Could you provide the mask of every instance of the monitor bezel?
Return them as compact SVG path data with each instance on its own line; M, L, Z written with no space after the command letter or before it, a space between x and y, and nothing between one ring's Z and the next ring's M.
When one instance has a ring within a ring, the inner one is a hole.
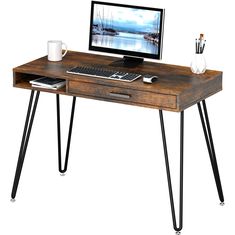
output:
M142 6L123 4L106 2L96 1L91 1L90 21L89 40L89 50L93 51L109 53L127 56L134 57L142 58L157 59L162 59L163 37L164 25L165 9L161 8L157 8ZM160 31L159 44L159 53L157 54L153 54L141 52L137 52L133 51L116 49L114 48L100 47L92 45L92 30L93 22L94 6L95 4L99 4L113 6L121 7L138 9L149 10L157 11L161 12L160 24L160 28L159 33Z

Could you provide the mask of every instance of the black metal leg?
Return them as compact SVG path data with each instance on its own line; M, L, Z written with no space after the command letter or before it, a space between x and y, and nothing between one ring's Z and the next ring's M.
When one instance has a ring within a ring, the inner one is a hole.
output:
M170 201L171 207L172 218L173 222L173 226L176 232L180 233L182 229L183 225L183 159L184 129L184 114L183 110L181 113L180 126L180 180L179 201L179 225L177 226L175 210L173 194L170 171L168 155L166 137L165 132L163 115L162 110L159 110L160 119L162 135L163 144L165 159L166 168L168 184Z
M15 198L17 190L20 177L24 161L25 156L32 127L35 114L39 97L40 93L39 91L36 92L36 96L34 99L34 90L32 90L31 93L29 102L28 107L23 134L19 154L16 170L15 175L12 191L11 195L12 201ZM33 105L33 109L32 107Z
M67 171L67 169L69 154L71 138L73 123L76 100L76 97L73 97L71 112L69 129L67 143L66 153L64 165L64 168L62 168L62 164L61 149L61 140L60 115L60 105L59 94L56 95L57 111L57 121L58 139L58 164L59 172L63 174Z
M222 187L217 163L215 151L213 141L210 125L209 120L206 104L205 100L202 101L203 109L204 110L202 110L200 102L197 104L203 129L206 142L210 159L215 180L219 197L220 200L223 204L224 200L224 199ZM204 111L204 115L203 113Z

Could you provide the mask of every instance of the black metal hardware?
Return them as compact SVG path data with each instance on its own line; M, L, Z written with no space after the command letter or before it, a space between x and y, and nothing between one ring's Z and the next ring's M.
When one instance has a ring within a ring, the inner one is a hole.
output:
M163 111L159 110L160 123L161 127L163 145L165 161L170 202L173 226L178 235L182 229L183 225L183 169L184 165L183 163L184 151L183 153L184 145L184 111L181 111L180 116L180 170L179 193L179 197L178 224L177 222L171 177L168 154L166 137L164 123L163 115ZM16 195L19 182L27 149L28 144L39 99L40 91L36 91L32 90L29 101L23 133L19 154L15 175L11 196L13 202ZM222 187L217 163L214 145L212 136L208 114L205 100L202 100L203 110L199 101L197 104L198 108L203 130L206 142L211 164L220 201L223 203L224 199ZM75 109L76 103L76 98L74 95L72 102L70 121L68 135L66 151L64 164L62 169L61 144L61 134L60 111L60 101L59 94L56 94L57 120L58 142L58 166L60 173L64 174L67 170L70 147L74 116ZM130 98L131 95L115 93L110 92L110 95L115 97L122 98Z
M108 94L113 97L120 98L128 99L132 97L130 96L132 95L119 93L111 92Z
M223 203L224 202L224 198L223 193L221 182L218 167L216 157L213 140L211 131L209 119L207 109L205 100L202 100L203 110L202 110L200 102L198 103L197 103L201 121L203 129L206 142L210 159L212 168L214 175L215 180L220 201ZM203 113L204 111L204 115Z
M60 112L60 105L59 94L56 94L57 113L57 124L58 142L58 166L59 172L63 174L64 173L67 171L68 161L69 156L70 146L72 131L74 115L76 101L76 97L74 96L73 98L71 112L69 130L68 135L66 152L64 164L64 166L62 169L62 165L61 148L61 135Z
M166 168L168 185L169 191L169 195L170 199L171 209L173 224L174 229L178 232L182 230L183 224L183 157L184 137L184 111L181 112L180 121L180 177L179 198L179 224L177 228L177 226L175 209L174 202L173 192L172 187L170 170L169 163L167 147L166 136L165 132L163 115L162 110L159 110L160 120L162 135L163 144L165 159Z
M20 148L18 160L16 169L14 181L11 196L12 200L15 198L18 186L21 173L25 157L29 139L33 123L36 110L39 97L40 93L40 91L37 91L36 94L35 99L34 96L35 91L33 90L32 89L28 106L28 108L25 123L22 139ZM32 107L33 105L33 109Z

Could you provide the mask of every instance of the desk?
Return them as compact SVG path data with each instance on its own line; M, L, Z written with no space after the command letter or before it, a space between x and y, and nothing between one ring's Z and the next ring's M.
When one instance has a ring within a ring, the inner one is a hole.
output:
M159 113L166 169L173 225L174 229L178 234L181 230L183 225L183 158L184 136L184 110L191 106L197 104L210 159L220 201L222 205L224 200L217 162L205 99L210 96L222 90L222 72L210 70L201 75L196 75L192 73L188 67L178 66L159 63L145 62L141 65L135 68L116 67L115 61L119 58L69 51L61 62L51 62L47 60L47 57L43 57L13 69L13 83L14 87L32 90L31 91L22 139L11 196L13 201L15 198L22 169L29 140L40 92L50 92L56 95L58 141L58 164L60 173L65 173L67 169L70 145L76 101L76 97L81 97L151 108L158 109ZM176 218L175 207L172 189L171 176L168 157L167 142L165 132L163 110L178 112L180 113L180 179L179 190L180 194L179 201L179 220L177 224ZM65 72L71 68L80 65L86 65L89 64L98 64L106 68L143 74L155 74L159 76L158 82L151 84L145 84L139 79L131 83L78 75L69 74ZM60 109L60 95L67 95L72 96L72 104L65 161L62 167L61 152ZM54 78L61 78L66 80L66 86L58 90L32 88L29 81L42 76Z

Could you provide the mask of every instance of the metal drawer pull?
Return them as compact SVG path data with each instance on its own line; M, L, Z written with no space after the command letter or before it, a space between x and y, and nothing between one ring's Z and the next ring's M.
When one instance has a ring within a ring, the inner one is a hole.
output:
M123 98L127 99L131 98L131 95L127 94L124 94L111 92L108 94L113 97L119 98Z

